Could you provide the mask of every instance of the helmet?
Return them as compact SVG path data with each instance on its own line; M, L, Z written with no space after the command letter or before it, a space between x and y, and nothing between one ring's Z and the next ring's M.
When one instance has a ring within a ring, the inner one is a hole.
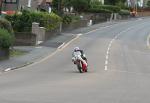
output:
M81 50L78 48L80 47L75 47L74 50L75 51Z

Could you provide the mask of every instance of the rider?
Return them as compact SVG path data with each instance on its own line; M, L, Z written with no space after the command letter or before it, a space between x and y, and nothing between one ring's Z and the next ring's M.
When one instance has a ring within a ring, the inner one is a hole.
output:
M86 61L87 64L87 59L83 51L83 49L82 51L79 47L75 47L72 55L74 59L75 55L75 53L79 53L80 54L82 59ZM74 60L73 61L75 64Z

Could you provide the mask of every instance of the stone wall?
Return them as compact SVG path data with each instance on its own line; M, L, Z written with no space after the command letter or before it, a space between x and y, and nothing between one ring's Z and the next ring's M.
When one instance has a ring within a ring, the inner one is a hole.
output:
M50 30L45 32L45 40L47 40L53 37L54 36L61 34L60 33L60 27L57 28L52 30Z
M9 57L9 48L5 48L5 49L0 48L0 60L8 59Z
M85 13L84 15L83 13L84 19L91 20L92 20L94 25L95 24L102 22L106 22L104 21L110 20L111 16L111 14L109 13Z
M143 11L139 12L138 11L137 16L141 17L146 16L150 16L150 11L144 11L142 12Z
M88 22L88 20L82 20L68 24L62 24L62 32L64 32L74 30L82 27L86 27Z
M14 45L17 46L29 46L36 45L36 35L29 32L18 32L16 33L15 34L15 41Z

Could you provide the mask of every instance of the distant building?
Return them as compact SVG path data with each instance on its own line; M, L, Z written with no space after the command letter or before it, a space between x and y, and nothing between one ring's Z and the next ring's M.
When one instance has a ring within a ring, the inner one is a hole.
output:
M22 8L30 8L34 10L38 9L42 9L47 10L47 6L49 6L52 2L52 0L19 0L19 7Z
M150 0L127 0L128 4L128 6L134 7L136 4L136 2L138 6L141 7L147 7L147 2L150 1Z
M9 10L15 11L19 8L18 7L19 0L2 0L2 10L5 11L11 11Z
M50 5L52 2L52 0L2 0L2 10L5 11L16 11L21 9L30 8L34 10L41 9L47 10Z

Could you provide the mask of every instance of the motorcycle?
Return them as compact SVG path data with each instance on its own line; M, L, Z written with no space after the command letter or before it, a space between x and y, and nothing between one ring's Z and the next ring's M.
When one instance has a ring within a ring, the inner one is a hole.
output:
M72 61L75 62L73 63L77 65L77 68L81 74L82 73L87 72L87 61L83 60L81 56L81 55L78 54L76 55L72 58Z

